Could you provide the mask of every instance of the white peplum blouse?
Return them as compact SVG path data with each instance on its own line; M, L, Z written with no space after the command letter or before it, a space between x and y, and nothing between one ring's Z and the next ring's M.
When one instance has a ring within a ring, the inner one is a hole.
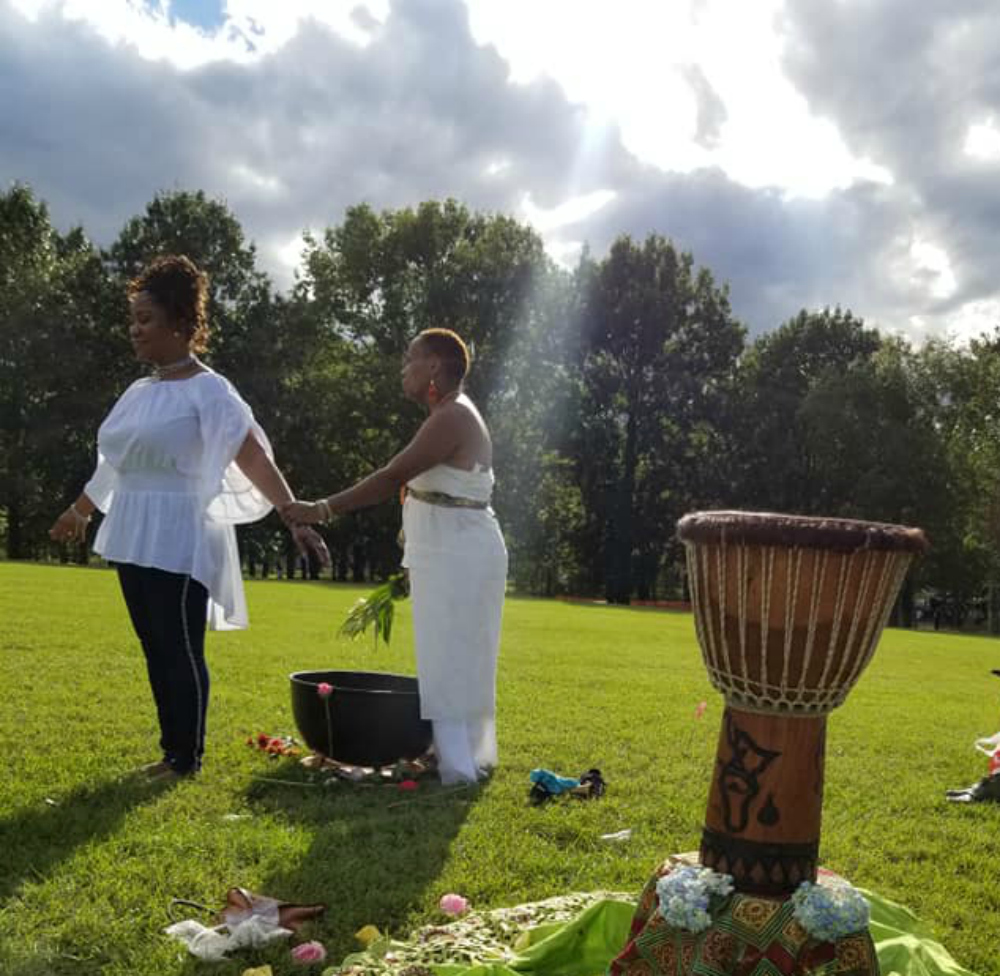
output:
M233 461L250 431L272 458L271 446L251 410L226 378L210 370L184 380L164 381L144 377L134 383L122 394L98 430L98 466L83 491L105 515L95 539L94 550L111 563L128 563L188 575L204 585L209 593L208 624L212 630L242 629L249 625L234 526L265 517L272 507Z

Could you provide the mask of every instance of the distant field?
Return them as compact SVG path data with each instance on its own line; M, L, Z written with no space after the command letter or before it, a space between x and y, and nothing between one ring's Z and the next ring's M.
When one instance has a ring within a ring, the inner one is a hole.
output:
M271 763L244 743L254 731L293 732L286 674L296 669L330 667L414 671L408 608L402 607L392 650L339 641L335 629L362 589L328 583L248 582L252 627L241 633L208 635L213 687L206 765L202 777L167 791L125 779L128 770L155 757L155 723L144 667L110 571L0 563L0 738L6 752L0 790L0 972L9 976L175 976L208 973L237 976L248 966L271 962L276 976L292 972L284 947L213 965L199 965L161 933L172 896L216 905L232 883L291 900L326 901L331 909L309 934L325 942L334 960L354 949L353 932L369 922L399 934L430 918L442 892L459 891L479 907L501 906L573 890L639 890L655 864L669 853L697 848L722 708L721 697L709 687L688 614L513 599L506 606L499 684L500 769L477 796L441 794L431 785L409 795L385 788L287 786L272 780L304 778L294 760ZM822 850L826 865L916 911L962 964L984 976L1000 976L1000 805L957 807L943 801L944 788L967 785L985 773L985 760L971 749L972 739L1000 729L1000 682L987 673L1000 665L1000 642L984 638L890 630L856 691L830 721ZM528 772L539 765L572 776L598 765L610 786L603 801L527 806ZM603 845L598 836L628 827L635 833L627 845ZM704 718L694 718L700 700L709 701Z

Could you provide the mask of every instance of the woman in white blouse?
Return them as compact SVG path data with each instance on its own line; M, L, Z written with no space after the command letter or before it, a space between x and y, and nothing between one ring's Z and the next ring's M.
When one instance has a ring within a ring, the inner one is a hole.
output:
M201 363L194 353L203 351L208 332L206 317L207 279L186 256L164 256L153 261L128 287L131 339L137 359L153 366L153 375L135 381L122 395L99 428L97 469L78 497L58 518L49 532L54 540L82 539L95 508L105 513L93 549L116 567L128 611L143 648L161 731L162 759L143 768L151 778L169 778L198 772L203 754L209 681L204 655L205 629L244 629L248 623L234 525L254 521L288 504L294 497L273 459L267 437L231 383ZM291 528L299 549L312 549L323 562L329 559L320 535L304 527Z

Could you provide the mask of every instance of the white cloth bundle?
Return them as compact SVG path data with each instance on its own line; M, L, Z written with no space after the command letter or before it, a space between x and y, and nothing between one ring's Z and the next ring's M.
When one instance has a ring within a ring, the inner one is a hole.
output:
M173 924L164 929L165 934L172 936L185 944L192 955L207 961L222 961L229 952L247 948L260 948L278 939L287 938L293 934L290 930L283 928L273 921L259 915L253 915L233 926L222 925L214 927L208 927L193 919L187 919Z

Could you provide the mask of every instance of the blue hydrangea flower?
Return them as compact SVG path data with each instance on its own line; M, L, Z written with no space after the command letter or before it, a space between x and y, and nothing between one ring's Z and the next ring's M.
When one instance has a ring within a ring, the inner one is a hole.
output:
M793 915L811 937L820 941L833 941L864 930L868 927L870 916L868 901L854 888L846 884L829 887L804 881L792 895Z
M707 868L696 866L685 866L676 869L658 880L656 889L659 900L659 912L672 927L696 933L703 931L709 927L712 921L710 911L712 901L726 896L733 891L733 880L731 876L717 873Z

